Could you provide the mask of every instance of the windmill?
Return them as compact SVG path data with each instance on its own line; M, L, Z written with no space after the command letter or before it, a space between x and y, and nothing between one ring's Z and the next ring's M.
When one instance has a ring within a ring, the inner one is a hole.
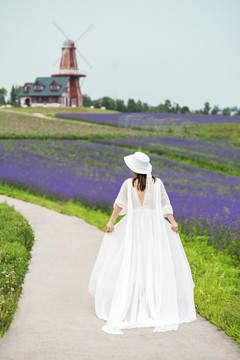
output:
M92 68L91 64L87 60L80 52L75 46L78 41L88 32L93 25L91 25L74 41L70 40L70 39L60 27L54 21L53 23L56 27L66 39L63 44L62 48L62 52L61 59L58 59L54 64L55 65L60 60L60 68L59 72L52 75L53 76L69 77L69 78L70 106L75 106L79 107L83 105L83 97L80 86L79 82L79 78L85 78L86 74L78 70L76 55L76 51L87 64L91 68Z

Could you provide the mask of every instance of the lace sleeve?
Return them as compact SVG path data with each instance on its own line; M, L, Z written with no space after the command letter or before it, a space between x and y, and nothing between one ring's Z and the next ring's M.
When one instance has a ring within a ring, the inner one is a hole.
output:
M167 214L173 214L173 209L170 202L169 198L164 185L162 181L161 182L161 201L163 213L164 217Z
M122 185L116 199L115 200L113 206L114 207L116 203L121 209L122 209L119 214L120 215L125 215L127 212L127 201L128 203L127 194L127 180L125 180Z

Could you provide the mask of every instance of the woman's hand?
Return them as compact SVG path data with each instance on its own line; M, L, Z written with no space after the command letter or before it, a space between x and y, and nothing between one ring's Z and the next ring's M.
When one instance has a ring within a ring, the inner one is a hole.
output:
M174 232L178 233L178 225L175 220L172 224L171 222L171 228Z
M108 222L106 226L107 228L107 232L106 230L107 234L109 232L113 232L114 231L114 227L113 223L109 222Z
M115 203L114 209L110 218L107 224L106 225L106 232L113 232L114 230L114 223L116 220L122 208L120 207L116 204Z

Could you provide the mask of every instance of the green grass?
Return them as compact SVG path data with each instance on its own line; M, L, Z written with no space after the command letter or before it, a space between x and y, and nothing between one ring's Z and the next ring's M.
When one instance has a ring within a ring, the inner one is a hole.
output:
M158 134L162 136L170 136L186 138L193 140L211 139L215 139L228 140L235 142L236 144L240 144L240 123L224 123L222 124L199 124L167 126L151 127L142 127L141 129L152 133L151 137L152 136L156 136Z
M116 136L126 136L128 133L132 136L169 136L186 138L194 140L211 139L223 139L232 141L237 144L240 144L240 123L208 124L175 125L169 126L145 127L128 129L115 126L96 124L84 121L66 119L64 124L67 138L81 138L81 127L84 132L84 136L89 138L94 136L94 127L97 136L100 135L112 134ZM26 118L29 118L29 114L36 113L41 113L47 116L54 116L55 113L60 112L68 112L71 110L72 113L84 112L111 113L111 111L105 110L84 108L64 108L60 109L40 108L10 108L12 109L0 110L0 137L24 136L24 132L19 132L19 122L27 122ZM59 138L64 136L63 133L63 129L52 131L51 129L48 131L44 131L44 127L48 127L47 120L42 119L35 117L31 117L31 122L41 122L42 125L38 130L28 129L29 123L27 127L27 133L28 137L41 138L42 136L54 138L55 137ZM11 111L19 112L16 116L16 121L11 120L1 126L1 120L4 120L3 114L6 113L14 115ZM68 126L73 126L75 121L75 127L80 127L71 130L67 129ZM28 115L23 118L18 118L19 115L25 113ZM86 132L86 127L90 127L90 131Z
M183 233L181 233L181 225L179 232L192 272L195 285L194 292L195 303L198 313L223 330L231 337L240 344L240 303L239 299L240 289L240 284L239 280L240 274L240 269L234 265L233 259L228 255L216 250L215 248L207 244L207 239L196 237L191 239ZM51 199L46 196L42 197L29 191L26 191L4 183L0 187L0 193L46 207L64 214L73 215L81 218L93 225L97 226L100 230L105 231L105 225L109 218L110 213L100 211L100 210L83 206L80 202L66 201L56 201Z
M3 335L9 328L14 316L22 290L22 286L31 256L30 252L34 241L34 234L32 228L24 217L15 210L13 206L9 206L5 203L1 203L0 206L0 295L0 334L1 338Z
M17 114L10 112L0 110L0 138L5 139L19 138L44 139L52 138L69 139L88 139L92 137L107 137L105 136L118 137L127 136L136 134L141 135L146 133L127 128L123 128L111 127L106 125L102 125L71 120L46 119L22 114Z
M239 280L240 276L240 268L234 265L231 257L220 251L217 251L214 247L207 244L207 239L197 237L189 241L185 235L181 233L181 238L188 260L190 264L195 285L194 291L194 295L197 312L216 326L224 330L226 334L230 336L240 344L240 284Z
M91 109L88 107L75 107L77 108L72 107L58 108L38 107L30 107L26 108L18 107L13 107L9 108L4 109L10 112L13 111L17 111L17 112L29 114L38 113L42 114L46 116L53 116L57 113L69 113L67 112L76 113L104 113L108 114L113 113L118 113L118 111L111 110L97 109Z

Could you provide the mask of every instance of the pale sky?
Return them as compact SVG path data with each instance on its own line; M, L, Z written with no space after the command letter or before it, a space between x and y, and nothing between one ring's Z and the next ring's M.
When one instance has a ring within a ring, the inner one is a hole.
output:
M61 47L65 38L51 22L56 21L71 40L75 40L90 24L94 25L76 45L79 50L92 66L92 70L77 54L78 68L88 73L82 87L82 92L86 93L94 99L106 96L127 100L129 98L145 101L154 106L168 99L181 105L188 105L192 110L201 108L206 100L212 105L217 105L221 108L229 106L240 106L240 23L239 19L240 9L240 0L103 0L1 0L0 30L1 42L0 69L0 85L9 91L12 85L22 85L26 82L33 82L37 76L50 76L59 69L59 64L52 66L61 56Z

